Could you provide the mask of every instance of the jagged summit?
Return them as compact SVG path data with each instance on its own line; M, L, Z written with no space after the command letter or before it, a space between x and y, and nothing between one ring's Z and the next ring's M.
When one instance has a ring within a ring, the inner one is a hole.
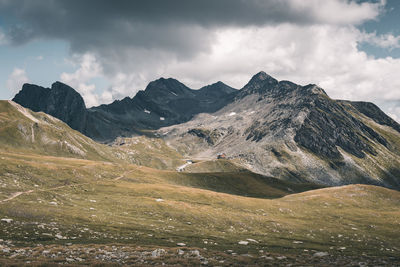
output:
M238 90L231 87L220 81L217 82L203 87L198 90L196 90L196 94L201 97L213 97L217 98L226 96L237 92Z
M254 93L261 89L268 87L268 88L275 87L278 83L278 81L274 78L263 71L261 71L253 76L249 82L242 88L242 91L246 92L248 94Z
M176 90L177 88L181 89L185 89L189 90L189 88L179 81L175 79L171 78L163 78L163 77L149 83L144 91L146 91L154 89L154 88L168 90Z
M160 79L150 82L146 88L143 93L147 97L158 103L166 102L168 99L179 97L179 98L194 97L192 90L182 83L175 79L171 78L166 79L161 77Z
M58 81L57 81L53 83L51 87L52 90L61 91L70 91L70 92L78 94L78 92L74 89L68 85L62 82Z
M86 108L85 103L80 94L71 87L61 82L58 81L52 84L51 88L46 88L31 84L24 84L21 90L13 99L13 101L36 112L42 111L55 117L67 123L72 128L79 131L84 132L85 128L84 124L86 121Z
M275 79L272 76L263 71L261 71L259 72L254 75L253 76L251 80L255 80L256 79L260 80Z
M253 76L249 82L240 90L236 99L240 99L245 97L248 95L257 94L263 97L274 97L272 98L290 97L290 95L295 94L301 98L307 97L305 98L311 97L317 95L323 95L329 97L324 90L318 86L314 84L309 84L305 86L299 85L290 81L283 80L279 81L271 76L262 71Z

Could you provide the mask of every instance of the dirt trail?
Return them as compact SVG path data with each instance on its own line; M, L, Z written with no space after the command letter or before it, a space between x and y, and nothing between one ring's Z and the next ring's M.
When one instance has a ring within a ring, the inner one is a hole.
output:
M23 194L28 194L34 191L35 190L27 190L29 191L20 192L16 192L14 193L8 198L0 201L0 203L9 201Z
M89 182L85 182L87 183L74 184L64 185L50 188L34 190L30 190L17 192L13 193L9 198L2 200L0 200L0 204L3 203L10 201L21 195L28 194L35 192L41 192L55 190L67 187L76 186L80 186L90 184ZM128 173L133 172L132 170L130 171L126 171L121 175L116 178L112 179L112 181L117 181L125 177Z
M133 172L133 170L129 171L126 171L121 175L118 177L113 179L113 181L117 181L125 177L128 173Z

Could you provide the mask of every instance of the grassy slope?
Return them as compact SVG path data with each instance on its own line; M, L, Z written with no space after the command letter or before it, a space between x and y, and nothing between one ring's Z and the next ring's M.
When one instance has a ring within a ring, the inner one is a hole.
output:
M171 262L179 263L181 259L176 255L176 243L186 243L185 251L197 249L212 263L217 264L218 257L222 257L226 263L262 264L267 251L274 258L284 255L288 258L281 262L305 261L309 262L315 260L312 256L315 251L328 251L336 259L341 257L356 258L363 254L396 261L399 252L400 192L373 186L359 185L313 190L276 199L264 199L285 195L284 184L279 184L270 178L261 177L245 172L243 177L236 174L196 173L179 173L132 165L32 155L23 155L1 152L0 179L1 200L18 191L35 190L0 204L0 218L13 218L13 223L2 223L0 239L12 241L6 246L15 245L14 251L21 247L35 248L42 258L29 255L15 257L54 262L55 260L42 254L43 250L66 250L62 245L70 242L79 251L88 244L92 247L103 245L104 250L112 245L127 246L137 252L137 246L150 252L157 247L165 247L172 257ZM258 187L264 198L252 198L202 189L208 187L212 190L248 194ZM186 259L180 264L196 264L200 258ZM258 243L250 241L248 245L241 245L237 242L248 239L255 239ZM250 254L254 257L232 256L230 250L239 254ZM9 257L12 253L0 252L1 257ZM55 258L65 262L65 254ZM130 261L126 259L126 263L138 263L135 258ZM261 179L271 179L262 186ZM90 255L84 255L89 262L93 261ZM255 179L247 184L247 179ZM36 247L39 242L44 247ZM235 182L230 184L232 178Z
M64 123L44 113L37 113L24 108L17 104L10 101L0 101L0 144L2 149L15 152L16 151L23 153L28 152L47 155L81 158L97 160L118 161L114 151L110 147L99 144L69 127Z
M44 113L40 113L33 112L13 102L0 100L0 145L2 149L12 152L27 153L32 153L56 156L124 163L132 163L160 169L174 169L183 163L182 156L172 149L167 146L162 139L141 137L129 138L124 138L124 145L118 145L110 146L97 143L89 138L74 130L64 123Z
M82 260L87 263L94 263L103 257L106 262L112 262L142 265L149 263L165 263L188 265L197 265L206 261L214 265L244 264L267 265L266 257L274 257L273 265L293 263L300 264L324 261L325 264L340 265L359 260L382 264L379 260L396 263L399 259L400 192L373 186L356 185L299 192L317 188L309 184L293 184L238 169L228 161L201 162L190 166L198 173L167 171L129 164L132 157L157 168L171 168L180 162L181 158L158 140L138 140L116 147L109 147L95 143L45 114L18 111L8 101L0 101L0 218L14 219L11 223L0 222L0 265L25 261L54 262L76 262ZM66 147L41 141L49 139L65 141L87 153L82 155ZM151 251L162 246L168 254L158 258L151 257ZM312 256L316 251L327 251L331 255L320 259ZM185 243L183 256L177 254L177 243ZM237 243L252 238L246 246ZM194 250L199 250L203 257L196 256ZM145 157L158 158L154 161L147 161ZM288 258L276 262L282 255ZM97 253L88 253L95 247ZM32 141L32 126L35 133ZM218 172L203 172L211 169Z
M131 163L158 169L167 169L174 170L185 162L181 154L180 154L175 150L166 145L163 139L158 138L142 136L137 137L127 138L118 138L114 143L114 147L116 147L126 155L127 155Z
M184 168L186 172L191 172L195 173L204 172L239 172L247 169L240 166L240 164L236 164L236 162L230 160L218 159L219 160L215 159L214 160L204 161L200 161L196 162L196 161L192 164L191 164Z

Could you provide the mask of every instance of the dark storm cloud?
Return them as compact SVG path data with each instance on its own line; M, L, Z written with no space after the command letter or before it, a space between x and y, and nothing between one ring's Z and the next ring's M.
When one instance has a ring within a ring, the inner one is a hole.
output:
M154 0L111 1L107 0L43 0L39 1L25 0L0 0L0 14L6 22L6 33L13 44L22 44L36 38L52 38L65 40L69 42L74 52L94 51L112 47L117 51L126 47L135 47L147 49L160 49L184 56L188 56L208 49L213 38L211 29L228 26L245 26L287 22L301 24L318 22L318 18L300 5L293 5L292 0Z

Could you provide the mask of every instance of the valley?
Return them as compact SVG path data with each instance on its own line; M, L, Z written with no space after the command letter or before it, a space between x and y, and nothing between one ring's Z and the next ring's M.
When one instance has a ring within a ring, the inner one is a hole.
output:
M315 265L380 265L395 266L399 264L400 192L386 188L360 184L332 187L305 181L294 182L254 173L244 167L243 162L233 159L217 159L213 156L194 159L181 173L175 170L189 160L162 139L149 136L116 139L113 144L107 145L96 143L61 122L43 113L35 113L9 101L0 101L0 127L3 144L0 149L0 265L49 265L53 264L82 265L129 265L140 266L163 265L169 266L184 265L222 266L239 265L257 266Z
M287 184L273 178L261 177L254 174L223 173L179 173L172 171L157 170L142 166L34 155L22 155L0 152L2 176L0 212L1 219L11 219L10 223L1 220L2 227L0 232L2 263L56 263L83 264L106 263L147 265L158 264L181 264L228 265L232 263L271 265L301 264L306 262L348 264L363 261L376 264L397 264L400 217L399 207L400 201L400 192L374 186L358 185L317 189L314 185Z

